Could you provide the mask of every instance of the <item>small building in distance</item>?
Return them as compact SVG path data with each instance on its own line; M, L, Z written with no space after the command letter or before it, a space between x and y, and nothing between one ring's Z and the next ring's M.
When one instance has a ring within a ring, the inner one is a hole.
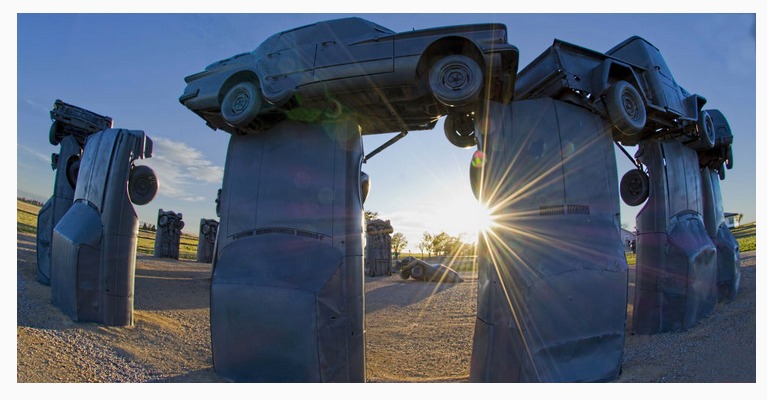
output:
M636 241L636 236L635 232L627 230L628 229L621 228L621 242L624 246L624 251L627 252L632 252L631 243Z
M740 226L740 221L743 215L740 213L731 213L725 212L724 215L725 222L728 228L735 228Z

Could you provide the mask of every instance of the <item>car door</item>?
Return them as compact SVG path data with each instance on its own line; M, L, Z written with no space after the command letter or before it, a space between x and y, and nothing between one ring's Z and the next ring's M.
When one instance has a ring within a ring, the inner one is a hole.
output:
M394 67L393 58L394 46L388 32L380 31L373 26L348 24L344 27L325 27L327 31L317 34L322 38L317 44L317 52L314 75L315 81L329 81L339 79L372 75L393 72Z

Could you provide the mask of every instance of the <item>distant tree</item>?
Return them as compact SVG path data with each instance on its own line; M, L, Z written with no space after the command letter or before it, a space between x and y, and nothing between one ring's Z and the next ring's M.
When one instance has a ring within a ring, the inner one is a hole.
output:
M378 218L379 213L377 212L365 210L364 213L365 222L366 221L370 221L375 219Z
M438 234L432 236L432 243L431 247L433 252L437 255L445 255L447 252L447 245L449 242L451 237L445 232L441 232Z
M420 250L421 248L422 255L423 257L423 250L427 251L429 257L431 257L432 251L434 251L433 242L433 236L432 234L428 232L424 232L422 236L422 239L419 245Z
M392 250L394 253L395 259L399 258L400 251L407 246L408 242L403 233L399 232L392 234L391 241Z

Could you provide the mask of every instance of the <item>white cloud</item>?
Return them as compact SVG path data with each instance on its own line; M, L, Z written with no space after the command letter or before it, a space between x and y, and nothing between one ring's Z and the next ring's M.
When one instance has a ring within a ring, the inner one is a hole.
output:
M151 158L145 159L142 163L153 169L157 175L160 187L159 194L179 200L191 202L202 202L208 198L197 193L195 189L199 189L200 184L221 184L223 177L223 167L215 165L198 150L182 142L161 138L153 137L153 154Z

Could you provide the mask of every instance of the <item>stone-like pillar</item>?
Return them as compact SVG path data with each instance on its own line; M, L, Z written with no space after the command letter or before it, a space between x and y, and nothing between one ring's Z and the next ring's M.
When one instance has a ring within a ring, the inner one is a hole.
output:
M100 323L113 326L127 326L133 324L133 311L135 262L138 231L138 218L131 204L146 204L155 196L157 188L157 181L153 171L145 166L134 166L133 162L138 158L152 157L152 141L141 131L107 129L90 137L84 150L73 204L55 228L53 234L53 266L51 277L51 301L75 321Z
M482 203L487 204L493 212L495 227L481 234L478 245L478 304L470 371L470 382L581 382L608 381L619 377L622 362L627 306L627 264L621 241L617 171L611 132L605 121L582 107L550 99L516 101L508 105L490 103L486 121L478 121L477 128L485 131L471 167L472 187Z
M239 382L365 382L365 377L362 203L360 188L363 151L359 128L353 120L335 120L327 123L307 124L286 120L256 134L232 135L229 142L220 201L220 222L212 275L210 317L212 349L215 370L219 374Z
M178 213L171 211L165 211L159 208L156 233L156 237L154 247L154 257L179 259L179 251L181 231L185 225L182 213Z
M40 210L38 214L36 246L37 266L37 278L40 283L50 286L51 262L51 245L53 229L73 204L75 188L84 144L87 137L101 130L111 128L112 124L112 118L106 116L102 116L81 108L56 100L50 115L53 121L49 134L49 142L53 145L60 145L60 153L53 153L51 165L55 173L53 194Z
M219 222L215 220L202 218L200 222L200 227L197 251L197 262L209 263L212 262Z
M365 267L365 273L369 276L373 277L378 276L389 276L392 274L391 265L391 235L393 229L389 220L374 219L376 220L367 221L366 226Z
M647 166L649 178L649 198L637 216L636 281L631 331L638 334L649 334L687 330L711 313L717 301L717 272L716 247L707 233L702 216L703 209L700 167L696 151L675 140L656 141L650 140L640 142L637 159Z

